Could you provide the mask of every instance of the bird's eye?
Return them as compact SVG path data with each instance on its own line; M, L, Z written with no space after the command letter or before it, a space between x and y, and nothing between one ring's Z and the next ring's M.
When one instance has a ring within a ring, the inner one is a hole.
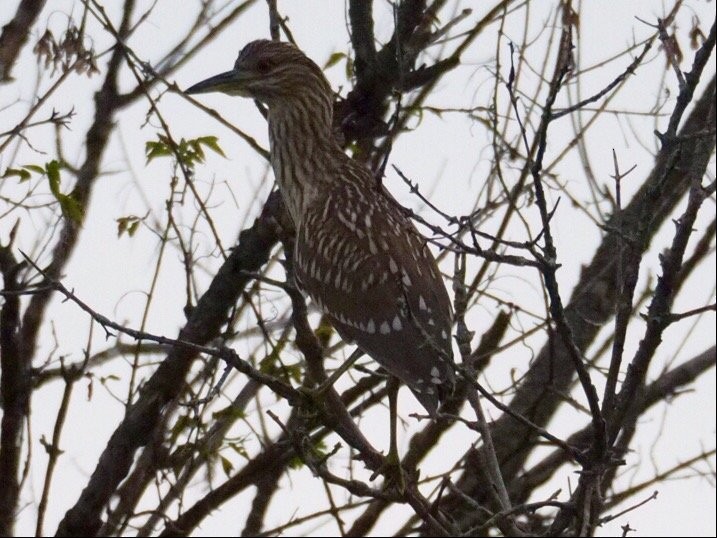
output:
M269 63L267 61L263 60L259 60L256 65L256 69L258 73L264 74L268 73L271 67Z

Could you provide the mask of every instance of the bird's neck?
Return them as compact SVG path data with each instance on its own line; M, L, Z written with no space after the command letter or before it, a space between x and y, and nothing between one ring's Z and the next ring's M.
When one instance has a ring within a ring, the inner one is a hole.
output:
M332 130L332 114L330 98L318 99L314 96L307 96L303 101L297 96L294 102L280 106L269 107L268 117L271 159L273 170L285 203L296 225L300 226L306 207L320 195L322 190L333 180L335 167L345 155L336 142Z

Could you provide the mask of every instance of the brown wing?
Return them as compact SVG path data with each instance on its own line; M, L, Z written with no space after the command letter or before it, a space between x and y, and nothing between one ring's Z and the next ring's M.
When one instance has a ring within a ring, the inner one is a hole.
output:
M423 239L409 220L399 212L387 197L373 190L342 182L337 184L306 212L297 237L296 260L296 274L300 286L332 320L341 337L355 343L391 373L406 383L429 412L434 412L440 400L453 390L450 301L435 261Z

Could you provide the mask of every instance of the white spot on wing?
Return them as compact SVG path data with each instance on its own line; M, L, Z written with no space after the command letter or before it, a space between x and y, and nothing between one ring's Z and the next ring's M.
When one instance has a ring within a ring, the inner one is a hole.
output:
M393 320L392 325L393 329L399 332L402 328L402 324L400 319L398 315L396 315Z
M355 223L355 219L350 220L346 218L346 217L342 212L338 212L337 215L338 219L353 233L355 233L356 229ZM355 213L352 214L355 216Z
M422 295L419 295L419 308L424 311L428 310L427 309L427 306L425 301Z
M369 320L366 326L366 332L368 332L370 334L374 334L375 332L375 324L373 319L369 319Z
M368 237L369 245L369 249L372 255L376 255L378 252L376 245L371 234L369 229Z
M389 325L388 322L385 321L381 324L380 329L380 333L383 334L389 334L391 330Z
M389 266L391 273L395 273L398 271L398 267L396 263L393 258L389 258Z

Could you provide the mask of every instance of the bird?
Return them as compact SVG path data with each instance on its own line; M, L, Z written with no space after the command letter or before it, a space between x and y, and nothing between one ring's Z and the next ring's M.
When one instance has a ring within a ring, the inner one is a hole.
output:
M286 42L261 39L247 43L240 52L232 70L208 78L186 89L188 95L215 92L254 99L266 106L270 148L270 160L282 199L295 226L296 235L293 259L296 284L328 318L342 339L355 345L411 390L430 416L435 416L440 404L454 391L455 379L451 339L452 307L441 273L425 238L383 185L377 181L366 166L348 156L338 143L332 127L334 94L320 67L294 45Z

